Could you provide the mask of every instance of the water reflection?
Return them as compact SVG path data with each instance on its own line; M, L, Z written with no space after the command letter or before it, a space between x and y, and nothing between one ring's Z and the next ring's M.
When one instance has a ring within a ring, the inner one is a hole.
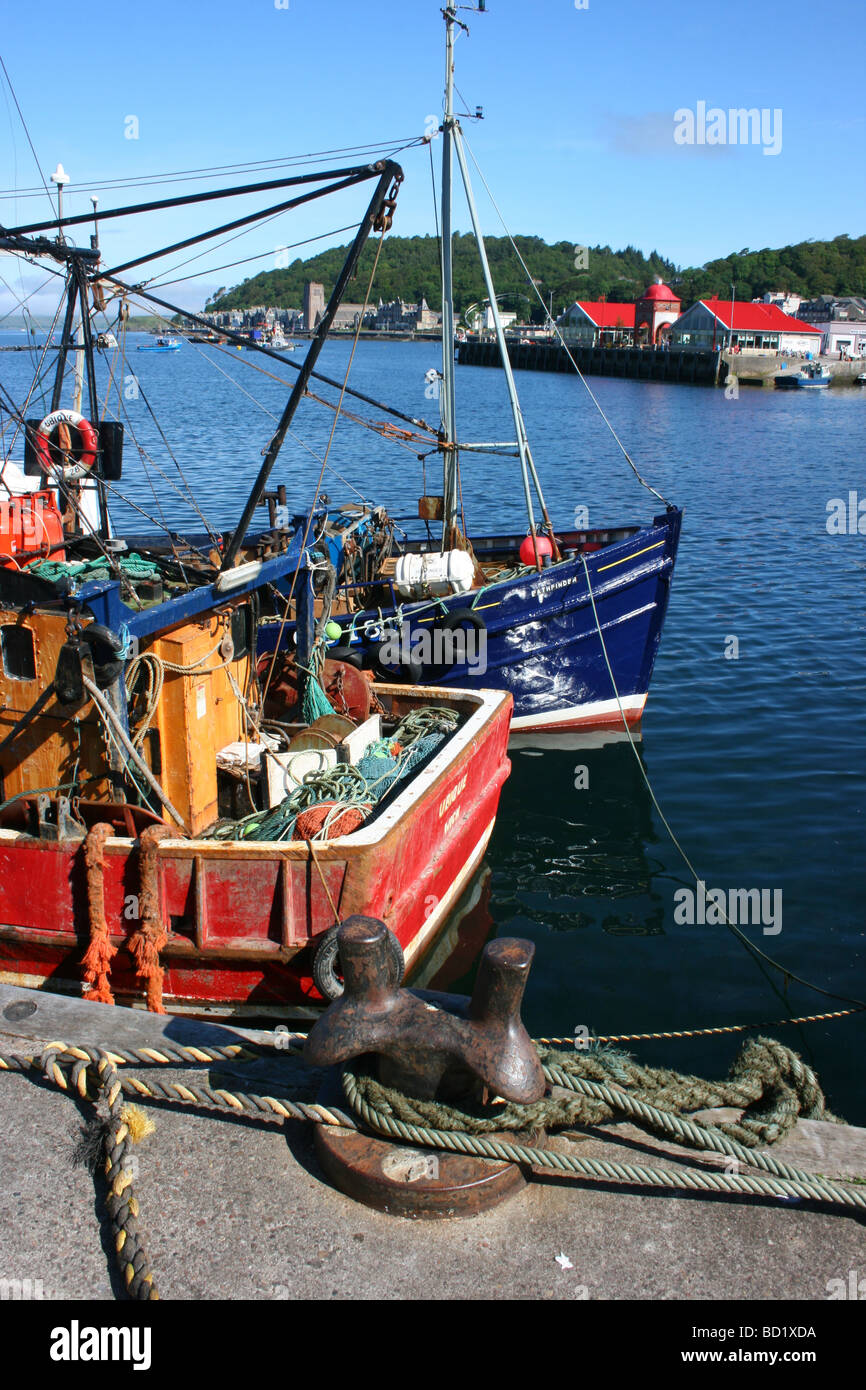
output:
M512 740L512 774L503 791L500 814L489 857L495 875L494 912L500 927L516 915L552 932L570 933L596 927L611 936L664 935L664 901L653 880L660 867L650 848L656 841L650 798L637 761L623 730L588 734L521 735ZM642 758L641 744L636 741L637 754Z

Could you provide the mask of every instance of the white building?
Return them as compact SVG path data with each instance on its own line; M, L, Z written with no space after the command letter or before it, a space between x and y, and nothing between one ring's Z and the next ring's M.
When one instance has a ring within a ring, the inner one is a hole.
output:
M706 349L725 348L772 353L820 353L821 333L816 327L784 314L776 305L757 302L738 303L709 298L695 303L676 321L671 330L671 345Z

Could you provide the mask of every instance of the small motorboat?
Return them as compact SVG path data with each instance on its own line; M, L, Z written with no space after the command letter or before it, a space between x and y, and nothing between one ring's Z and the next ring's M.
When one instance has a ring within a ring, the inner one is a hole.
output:
M158 336L152 343L142 344L138 345L138 351L162 352L175 352L179 350L181 345L180 340L169 336Z
M824 389L830 386L832 382L832 375L822 364L808 361L795 378L798 388L813 389Z

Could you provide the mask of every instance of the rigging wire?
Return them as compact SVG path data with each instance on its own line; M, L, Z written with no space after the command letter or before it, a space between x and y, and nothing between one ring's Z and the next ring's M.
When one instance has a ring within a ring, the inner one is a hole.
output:
M34 370L34 378L27 396L21 409L23 418L28 406L43 378L43 369L47 372L48 362L47 358L51 338L56 328L63 304L62 297L59 302L42 351L42 355ZM12 437L7 456L0 467L0 478L5 469L5 465L12 450L15 446L21 429L21 425L16 425L15 431ZM43 406L44 408L44 392L42 392Z
M557 336L582 384L639 482L668 508L673 505L643 477L579 368L558 326L552 318L540 292L511 233L467 139L461 128L461 136L483 185L499 218L508 239L545 314L547 320Z
M393 426L383 421L372 421L354 413L343 409L342 413L345 418L375 433L382 438L399 445L415 455L416 451L413 445L429 443L436 440L436 433L428 426L429 438L419 433ZM290 382L249 359L242 364L284 386L291 386ZM338 406L308 389L305 393L306 397L332 411L339 410ZM232 352L219 344L209 344L217 351L237 361Z
M48 199L54 213L54 204L42 171L40 162L36 153L30 133L2 55L0 55L0 64L11 94L38 171L43 188L34 190L34 194L40 196L43 191Z
M305 551L322 486L322 482L336 431L352 365L360 336L361 328L371 293L386 233L384 224L380 235L367 287L362 311L358 318L349 358L343 380L337 409L334 416L313 499L309 509L300 549L301 555ZM299 571L295 569L266 679L262 690L261 705L263 709L275 667L285 626L288 620L293 595Z
M671 840L696 883L702 882L701 876L678 838L660 805L642 761L630 729L609 658L595 599L585 554L580 552L594 619L605 663L630 747L638 764L642 778L655 808ZM752 942L728 916L724 908L719 908L725 924L750 953L778 971L786 978L826 997L856 1006L858 1010L866 1010L866 1003L862 1000L831 991L804 979L763 951Z
M64 480L55 473L52 477L51 486L56 487L66 503L72 507L84 529L85 536L94 542L100 550L110 569L114 570L118 580L125 581L125 575L115 556L107 549L98 533L93 529L80 504L71 491ZM167 530L160 521L102 477L100 484L127 506L144 517L159 530ZM0 404L6 398L6 408L9 414L23 426L27 423L0 382ZM184 536L168 530L169 538L182 540L192 551L209 564L213 563L204 553Z
M138 377L135 377L136 387L147 409L183 484L183 490L161 469L152 456L139 442L123 399L119 380L116 384L119 405L134 444L138 451L146 472L148 461L160 475L185 503L191 506L202 522L213 544L218 547L219 535L199 505L182 467L173 451ZM126 327L124 322L122 337L121 362L126 364ZM109 370L112 380L109 385L106 402L113 382L114 371L109 363ZM171 530L164 519L164 530L171 537ZM156 494L151 480L148 475L148 480L156 500ZM182 570L182 562L177 558ZM160 513L162 508L158 502Z
M174 280L156 279L143 282L153 288L163 288L170 285L198 278L200 275L213 274L223 270L230 269L272 256L274 252L273 248L264 252L229 263L216 266L210 266L200 272ZM356 232L358 224L348 224L318 236L312 237L277 248L281 250L291 250L348 231ZM188 264L208 253L202 252L177 266L168 268L165 273L168 274L184 265ZM249 228L237 235L245 235L254 228ZM219 248L219 242L216 247L208 248L211 252ZM235 239L230 237L226 241ZM264 226L266 222L258 225Z
M380 437L407 449L415 455L416 451L400 435L405 435L407 439L415 438L422 443L426 442L422 436L413 436L410 431L395 431L385 422L372 422L344 409L342 413L345 418L375 433ZM279 418L197 344L189 342L189 346L193 348L203 360L213 367L253 403L258 409L276 423ZM290 382L258 364L248 357L240 364L284 386L292 386ZM327 468L337 479L367 505L373 505L370 499L338 471L334 464L328 461ZM290 428L287 435L321 465L323 458L302 437ZM305 396L332 411L339 412L339 406L308 390ZM208 344L209 348L239 362L236 354L219 344ZM152 316L170 327L174 326L165 314L157 312ZM430 437L435 440L435 433L430 429Z
M286 168L309 163L325 162L336 156L356 155L362 159L366 151L371 155L386 151L392 153L411 148L422 142L424 137L407 136L369 143L262 160L184 170L169 171L165 173L128 178L83 180L75 185L76 192L87 193L137 188L186 181L199 181L222 175L227 176ZM32 187L24 189L0 189L0 198L29 198L42 194L43 188ZM43 180L43 185L50 199L51 195Z

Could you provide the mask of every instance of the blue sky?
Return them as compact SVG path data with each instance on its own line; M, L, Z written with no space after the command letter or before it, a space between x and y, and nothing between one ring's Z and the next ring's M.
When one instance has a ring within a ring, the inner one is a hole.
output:
M657 249L683 266L741 249L864 232L864 116L856 85L834 77L862 71L866 50L863 0L821 5L803 0L729 0L722 6L683 0L591 0L579 10L573 0L490 0L487 14L462 13L472 32L457 44L457 82L470 110L482 103L486 120L466 123L467 136L512 231L581 243ZM8 7L0 36L2 52L46 177L61 159L72 180L65 197L68 211L88 211L90 183L292 155L357 144L381 144L422 133L428 116L441 110L443 80L442 25L437 0L287 0L173 0L120 5L90 0L85 11L58 0L42 0L38 7ZM364 198L356 192L257 230L195 264L203 279L168 291L192 306L213 289L271 265L276 247L352 222ZM701 102L712 108L753 107L781 112L781 150L768 156L759 145L676 145L673 113ZM206 226L207 210L197 209L104 227L102 245L111 264ZM0 76L0 189L37 185L36 168L5 84ZM401 155L406 174L394 230L408 235L433 231L427 150ZM46 215L45 193L30 200L0 199L0 218L6 225ZM168 187L99 193L101 209L174 191ZM211 273L209 266L263 252L252 266ZM498 218L480 191L485 231L500 232ZM241 212L235 202L218 205L215 221ZM124 138L130 115L138 120L138 139ZM344 232L291 255L346 240ZM15 286L32 286L30 272L16 273ZM465 231L469 219L459 206L456 225Z

